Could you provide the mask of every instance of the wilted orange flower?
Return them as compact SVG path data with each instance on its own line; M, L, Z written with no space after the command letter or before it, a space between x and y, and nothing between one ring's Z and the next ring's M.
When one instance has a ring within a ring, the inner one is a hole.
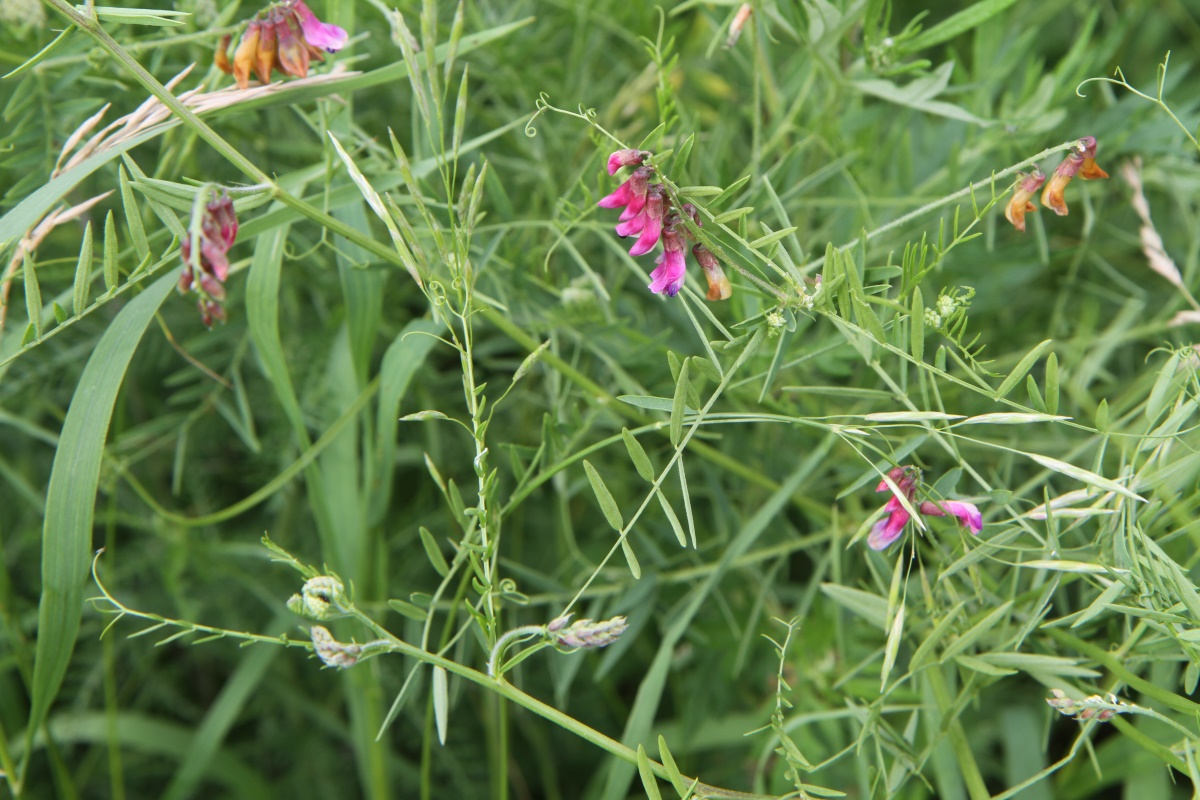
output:
M1068 210L1064 196L1065 187L1076 175L1085 180L1108 178L1108 174L1096 165L1095 158L1097 143L1094 137L1088 136L1080 139L1074 152L1070 152L1057 167L1042 195L1042 203L1053 210L1059 215L1068 215Z
M1005 215L1009 222L1020 232L1025 232L1026 228L1025 221L1025 212L1038 210L1036 206L1031 199L1042 186L1047 178L1036 164L1030 174L1020 173L1021 178L1016 187L1012 197L1005 210Z
M286 0L273 4L258 13L249 23L234 54L232 66L227 51L231 37L223 37L214 57L214 64L225 73L233 75L240 89L248 88L250 72L252 68L262 83L268 83L273 69L297 77L306 77L311 60L323 61L323 51L332 53L344 47L348 38L347 32L338 26L321 22L302 0Z

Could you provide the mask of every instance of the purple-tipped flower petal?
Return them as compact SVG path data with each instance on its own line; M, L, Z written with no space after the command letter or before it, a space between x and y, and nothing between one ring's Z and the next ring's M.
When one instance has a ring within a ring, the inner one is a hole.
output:
M336 52L344 47L348 39L347 31L336 25L321 22L302 0L294 0L294 12L299 21L305 41L309 44L331 53Z
M651 272L650 276L652 280L648 287L653 293L666 295L672 297L676 295L682 287L687 270L683 251L674 251L664 250L657 260L659 266Z
M877 522L868 538L868 545L875 550L883 550L893 543L903 531L910 517L909 511L901 507L894 510L886 517Z
M634 149L624 149L614 152L609 156L607 164L608 173L613 176L622 167L637 165L641 165L645 159L653 155L649 151L645 151Z
M944 516L948 513L958 518L961 523L967 526L973 534L977 534L981 531L983 526L981 512L974 504L960 501L944 501L937 503L926 501L920 504L919 510L921 514L929 516Z

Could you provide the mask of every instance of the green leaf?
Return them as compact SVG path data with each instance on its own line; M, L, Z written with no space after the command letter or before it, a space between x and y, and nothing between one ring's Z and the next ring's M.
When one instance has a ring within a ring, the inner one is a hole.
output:
M639 475L646 481L653 481L655 477L653 465L641 444L633 434L626 428L622 428L622 438L631 459Z
M689 785L679 769L667 745L665 738L660 734L658 738L659 759L668 774L669 779L679 796L684 797L688 791Z
M900 45L900 49L905 53L914 53L947 41L980 25L1013 5L1017 0L982 0L977 3L954 14L941 22Z
M913 293L910 316L910 344L912 357L918 361L923 361L925 340L925 322L923 300L920 288L915 287Z
M1047 358L1045 369L1045 404L1047 413L1052 415L1057 414L1059 402L1059 374L1057 354L1052 351Z
M1050 457L1032 453L1025 452L1021 453L1039 464L1051 470L1096 487L1119 494L1132 500L1143 502L1147 501L1121 484L1089 471Z
M434 666L432 684L434 713L439 743L444 746L445 744L448 725L448 682L446 669L439 666Z
M589 481L606 520L614 530L620 532L624 526L622 514L616 502L599 474L588 461L584 460L583 465Z
M886 629L888 624L887 616L888 608L887 599L878 595L854 588L831 583L823 583L820 588L823 593L848 610L865 619L880 630Z
M720 205L725 201L729 199L740 190L750 179L751 175L746 175L731 184L723 190L706 205L709 210Z
M40 338L42 334L42 304L40 288L33 263L26 251L23 258L23 268L25 300L29 322L33 326L35 338Z
M134 247L140 261L146 260L150 255L150 249L139 208L124 167L119 167L119 182L123 205L127 224Z
M387 601L388 606L398 613L407 618L420 622L427 622L428 616L426 611L414 604L400 599L392 598Z
M119 276L117 260L118 243L113 213L110 209L106 215L105 228L105 233L103 253L103 276L107 292L111 293L119 286Z
M90 220L86 225L84 230L82 244L75 273L72 297L72 309L75 316L80 315L86 308L88 303L91 279L91 264L93 256L93 238Z
M120 311L101 337L81 376L63 424L47 490L42 545L42 584L30 715L26 726L30 736L39 731L65 674L78 633L83 606L83 591L92 552L93 518L105 442L116 398L135 350L151 320L178 280L178 269L158 279Z
M419 529L419 534L428 557L435 570L440 576L445 577L449 571L449 567L445 559L438 546L434 536L426 527L422 526Z
M905 616L905 602L901 600L887 638L881 675L881 693L886 687L888 677L895 663L899 647L902 642L903 631Z
M682 437L683 420L686 400L688 392L691 386L688 376L689 368L689 362L685 360L681 366L672 404L670 420L670 438L672 445L678 448Z
M687 163L693 148L695 140L695 134L692 132L679 148L674 156L670 169L670 175L676 181L678 181L686 168Z
M625 557L631 573L635 580L640 580L641 576L641 571L640 564L627 538L623 536L620 540L620 543L624 557Z
M95 6L94 10L97 17L102 21L124 24L142 25L163 27L184 25L184 21L178 18L190 16L190 12L157 9L129 8L102 6ZM88 11L87 6L76 6L77 10L86 15Z
M677 516L669 502L661 490L655 490L655 493L681 547L687 548L687 540L686 535Z
M643 745L639 744L636 752L638 770L642 783L647 795L648 800L662 800L662 796L658 786L657 779L652 770L650 762Z
M1021 381L1038 360L1053 344L1053 340L1045 340L1037 345L1025 355L1013 370L1004 380L995 392L994 397L1001 400Z
M968 631L948 645L943 653L942 661L951 660L963 653L986 634L992 631L1010 614L1014 602L1010 600L1000 605L972 627Z
M748 244L748 247L753 250L761 250L789 236L799 229L795 226L789 226L756 239Z
M68 37L76 30L75 25L69 25L59 33L59 35L37 53L19 66L0 78L0 80L14 78L29 70L48 57L67 41Z

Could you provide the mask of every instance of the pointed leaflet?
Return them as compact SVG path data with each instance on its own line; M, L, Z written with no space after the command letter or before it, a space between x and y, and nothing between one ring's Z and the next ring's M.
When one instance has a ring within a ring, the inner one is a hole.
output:
M159 278L119 312L99 341L82 374L62 427L48 488L42 547L42 592L39 610L37 645L32 691L32 704L27 729L30 737L41 729L50 706L61 685L74 646L83 609L83 589L91 556L94 510L104 446L116 398L129 363L150 321L179 278L177 269Z

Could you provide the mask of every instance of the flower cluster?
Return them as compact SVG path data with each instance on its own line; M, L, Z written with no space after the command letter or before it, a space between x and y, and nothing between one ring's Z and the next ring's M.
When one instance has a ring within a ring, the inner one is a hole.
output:
M627 620L623 615L602 621L595 621L591 619L582 619L570 624L571 613L554 620L545 627L545 636L556 648L571 650L583 648L595 648L604 647L615 641L627 628Z
M199 295L197 303L204 324L211 328L214 320L224 322L226 317L222 304L225 298L224 283L228 275L229 265L227 254L237 237L238 223L232 201L226 193L222 193L205 203L197 202L188 233L181 246L183 268L178 287L181 294L193 290Z
M1076 700L1070 697L1062 689L1051 689L1051 696L1046 702L1065 716L1070 716L1079 721L1086 721L1094 718L1100 722L1106 722L1118 714L1134 711L1137 707L1119 700L1115 695L1110 693L1106 699L1098 695L1092 695L1082 700Z
M294 613L312 619L324 621L345 616L347 613L345 609L349 602L344 585L336 576L322 575L310 579L304 584L301 594L293 595L287 602L287 608Z
M915 498L921 475L920 470L912 466L897 467L888 472L887 477L895 487L890 486L887 480L881 481L875 492L892 491L892 496L883 508L887 515L874 525L868 539L869 546L876 550L883 550L895 541L903 531L911 516L906 504L926 516L944 516L948 514L955 516L974 534L978 534L983 528L981 513L974 504L958 501L922 502L917 506Z
M654 293L675 296L682 287L686 276L686 251L690 234L683 220L686 214L697 228L702 224L694 206L685 203L678 211L674 210L662 184L650 184L655 167L644 163L653 154L644 150L626 149L613 152L608 158L608 171L611 176L623 167L635 166L633 173L618 189L598 202L598 206L610 209L623 208L616 231L621 237L638 236L629 252L633 257L647 254L661 241L664 249L656 261L657 267L651 272L649 288ZM690 248L704 271L709 286L707 300L725 300L732 294L732 287L714 254L700 242Z
M284 0L258 12L248 25L237 47L231 64L227 53L231 39L228 35L223 38L214 56L214 62L219 69L234 76L240 89L249 87L249 77L252 67L262 84L269 83L272 70L297 77L306 77L311 60L323 61L323 52L335 53L344 47L348 38L347 32L339 26L321 22L302 0Z
M1097 144L1095 137L1087 136L1080 139L1055 170L1041 194L1041 202L1060 216L1069 214L1063 191L1075 176L1085 180L1105 179L1109 175L1095 163ZM1005 210L1005 215L1018 231L1025 232L1025 214L1030 211L1036 211L1038 206L1031 200L1046 181L1046 177L1036 165L1030 174L1021 173L1013 195Z

